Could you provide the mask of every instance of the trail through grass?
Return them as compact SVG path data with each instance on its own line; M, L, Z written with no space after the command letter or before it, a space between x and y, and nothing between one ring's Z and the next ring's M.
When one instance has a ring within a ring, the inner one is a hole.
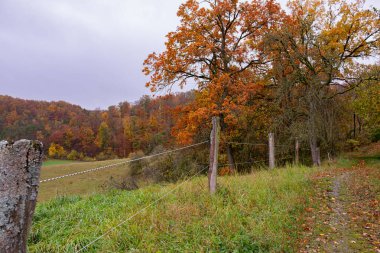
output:
M380 163L376 156L371 157L367 156L363 159L359 156L355 156L354 159L343 159L338 162L337 167L315 175L313 179L313 183L318 190L312 198L313 202L321 203L319 205L309 209L309 213L307 214L303 225L305 232L304 232L302 252L343 252L347 253L356 252L380 252Z
M222 177L218 178L218 191L216 195L210 196L206 187L207 183L205 176L186 182L171 194L136 216L89 247L86 252L294 252L298 250L298 241L302 231L302 212L310 205L309 198L315 193L309 177L316 170L304 167L288 168L257 172L251 175ZM157 185L151 186L135 191L116 191L84 197L63 197L38 205L29 242L29 252L74 252L115 226L178 185L171 184L164 187Z

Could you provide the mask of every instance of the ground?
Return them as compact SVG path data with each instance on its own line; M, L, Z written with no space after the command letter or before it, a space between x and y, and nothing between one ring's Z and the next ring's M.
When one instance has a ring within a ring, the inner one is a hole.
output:
M359 157L351 156L351 161L346 160L337 165L344 165L344 167L333 168L317 173L313 176L313 183L318 190L316 195L312 199L314 206L308 208L305 216L304 231L302 242L302 252L340 252L344 253L357 252L380 252L380 160L378 156L368 157Z

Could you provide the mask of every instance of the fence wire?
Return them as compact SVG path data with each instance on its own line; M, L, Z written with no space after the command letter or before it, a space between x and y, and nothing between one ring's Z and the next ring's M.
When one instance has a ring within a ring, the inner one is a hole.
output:
M186 183L193 179L200 174L208 169L208 165L195 174L174 187L174 188L168 191L162 195L157 199L144 207L133 214L126 219L122 221L117 225L109 229L104 233L77 251L76 252L76 253L81 252L86 249L93 244L121 226L136 216L166 197L173 192Z
M68 177L79 175L101 170L115 167L133 162L151 158L156 157L162 155L164 155L179 151L198 146L210 142L208 141L209 140L194 144L179 148L162 152L160 153L155 154L134 159L121 162L113 164L90 169L78 172L68 174L43 180L40 181L40 183L43 183L52 181L57 180Z

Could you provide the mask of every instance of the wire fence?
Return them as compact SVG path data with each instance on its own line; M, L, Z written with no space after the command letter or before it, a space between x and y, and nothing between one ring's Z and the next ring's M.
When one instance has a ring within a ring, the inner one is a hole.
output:
M195 174L189 177L174 187L163 194L153 201L147 204L136 212L132 214L125 219L120 221L116 226L111 227L103 233L75 252L83 252L94 244L98 241L117 229L119 228L132 219L157 203L171 194L172 194L178 189L186 183L198 176L209 168L209 166L203 163L202 169L198 170ZM107 165L86 170L59 176L47 179L41 180L40 183L43 183L58 180L60 179L74 176L112 168L130 163L165 155L199 146L204 144L209 143L209 140L197 143L179 148L174 149L165 151L150 155L138 158ZM252 158L247 161L238 162L233 164L227 163L217 165L219 168L229 166L261 164L268 162L268 159L252 159ZM269 145L265 143L234 142L225 142L228 144L238 145L257 146L267 147ZM281 161L288 160L293 158L294 156L278 157L276 161ZM290 147L290 145L274 145L280 147Z
M189 178L178 184L172 189L163 194L158 198L142 208L124 220L120 222L115 226L109 229L101 235L96 238L92 241L77 251L76 252L76 253L81 252L89 247L113 231L120 227L127 222L136 216L166 197L172 193L186 183L193 179L200 174L208 169L208 165Z
M170 154L171 153L176 152L194 147L202 145L209 142L210 141L205 141L179 148L162 152L138 158L125 161L113 164L103 166L86 170L78 172L63 175L39 181L41 182L39 183L43 183L61 179L63 178L84 174L89 173L101 170L107 169L134 162L159 156L164 155Z

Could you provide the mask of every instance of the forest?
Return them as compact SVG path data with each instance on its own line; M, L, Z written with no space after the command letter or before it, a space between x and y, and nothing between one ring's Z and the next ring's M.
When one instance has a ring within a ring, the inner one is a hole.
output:
M233 142L262 143L267 141L267 134L272 131L276 137L276 142L288 146L284 152L294 152L289 148L297 138L306 151L302 154L309 163L317 164L316 149L320 148L322 157L335 156L341 152L380 139L380 126L379 43L380 39L379 10L374 8L366 9L362 0L350 2L340 0L322 1L289 1L287 13L274 1L243 2L231 0L206 1L203 5L196 1L190 0L181 6L177 14L181 20L177 30L168 34L165 51L149 55L145 61L143 71L150 79L146 85L156 96L143 96L136 103L122 102L105 110L89 110L64 102L50 102L23 100L0 95L0 138L11 140L23 138L40 140L44 143L47 157L74 160L102 160L128 156L139 151L149 155L157 146L170 147L209 139L211 116L221 116L223 158L233 169L235 161L250 156L250 151L232 144ZM181 93L171 93L171 88L178 85L189 90ZM192 90L185 88L195 83L197 88Z

